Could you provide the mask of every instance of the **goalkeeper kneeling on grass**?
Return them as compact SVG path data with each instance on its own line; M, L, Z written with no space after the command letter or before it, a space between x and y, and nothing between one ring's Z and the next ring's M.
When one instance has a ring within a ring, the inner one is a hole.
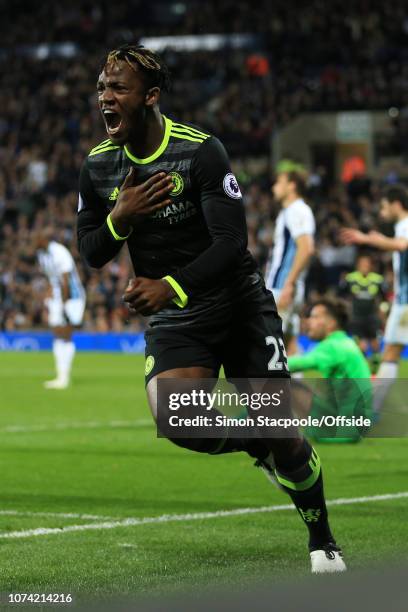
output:
M316 418L327 417L320 427L310 426L306 431L308 436L321 441L346 442L358 442L368 427L361 424L361 417L372 420L372 388L368 363L355 341L349 337L345 331L348 319L347 306L341 299L323 298L315 303L311 309L308 321L308 337L319 342L313 349L302 355L295 355L288 358L288 364L291 372L310 370L316 370L322 375L322 379L305 380L303 383L292 381L292 394L295 412L302 417L309 415Z

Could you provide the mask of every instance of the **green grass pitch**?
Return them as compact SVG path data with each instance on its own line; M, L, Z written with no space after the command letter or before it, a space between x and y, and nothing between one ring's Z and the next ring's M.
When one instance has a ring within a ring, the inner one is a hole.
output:
M199 518L111 526L122 519L191 514L286 504L290 501L273 487L244 453L214 457L187 452L157 438L144 395L143 360L140 355L79 354L75 361L73 386L67 391L45 391L41 383L53 375L52 354L28 353L0 353L1 408L0 413L0 592L71 592L74 596L155 593L186 589L196 585L217 584L240 585L259 580L277 581L309 573L305 528L294 510ZM371 439L355 445L318 445L323 464L328 500L408 492L407 443L405 439ZM332 506L330 510L332 524L351 571L408 557L408 498L400 498ZM110 528L82 528L103 523ZM40 528L57 530L44 535ZM402 372L408 376L408 365L404 363ZM63 533L59 528L78 526Z

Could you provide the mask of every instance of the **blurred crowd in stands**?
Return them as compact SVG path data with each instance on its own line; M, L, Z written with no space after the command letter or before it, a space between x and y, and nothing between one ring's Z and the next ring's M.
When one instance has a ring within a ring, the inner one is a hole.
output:
M173 74L173 90L163 101L162 110L178 120L195 123L219 137L225 144L234 164L244 195L249 231L249 247L263 267L273 238L273 220L277 212L270 193L272 174L264 169L255 175L247 170L244 159L250 157L268 160L273 132L303 111L399 108L395 119L395 152L403 156L408 153L408 45L408 16L404 0L396 0L391 4L367 0L348 2L316 0L306 4L261 0L254 5L244 0L174 1L117 0L113 3L72 0L68 2L14 0L0 5L0 65L2 76L0 103L0 329L19 329L47 325L42 302L47 286L37 267L30 240L32 230L49 222L55 226L57 239L67 245L75 256L88 293L88 307L84 328L101 330L142 329L143 319L130 318L120 299L130 273L126 252L100 272L84 268L77 255L75 232L78 175L82 161L92 147L106 137L96 104L95 85L100 59L108 49L143 36L231 33L255 34L255 40L249 47L208 51L167 51L163 53ZM339 245L337 234L341 224L375 227L379 184L362 175L346 185L330 181L323 166L310 171L309 200L315 211L318 225L317 253L309 276L309 291L313 294L329 286L335 288L342 273L354 266L355 249ZM70 58L39 50L38 45L71 42L78 46ZM384 270L386 259L377 264Z

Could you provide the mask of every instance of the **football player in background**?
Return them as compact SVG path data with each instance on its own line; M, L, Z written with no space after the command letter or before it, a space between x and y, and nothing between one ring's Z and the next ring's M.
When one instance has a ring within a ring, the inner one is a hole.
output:
M48 312L48 322L54 333L53 350L56 372L56 378L44 383L45 388L58 390L65 389L69 386L71 378L71 370L76 348L72 338L73 329L82 325L86 299L85 291L79 277L73 257L66 247L52 239L53 228L47 227L35 233L34 241L40 267L49 280L51 294L46 300L46 305Z
M282 319L284 336L288 355L298 353L297 338L299 331L299 320L298 309L303 304L305 291L305 278L310 260L314 252L315 221L312 210L303 199L306 189L305 173L302 167L294 163L288 162L278 168L278 173L272 191L275 199L280 205L281 209L276 220L274 239L274 245L266 273L266 286L273 292L276 302L278 311Z
M405 187L400 185L395 185L386 189L381 196L380 215L384 220L395 224L395 237L389 237L376 231L372 231L367 234L353 228L344 228L341 233L343 241L348 244L355 244L373 247L393 253L394 294L394 298L385 328L384 339L385 344L382 356L382 360L377 375L377 379L381 379L381 384L376 385L374 404L374 412L379 414L388 391L393 382L397 377L400 357L404 346L408 346L408 193Z
M357 258L356 269L345 276L340 286L340 294L344 297L351 297L352 313L350 323L350 332L358 341L362 352L372 351L371 362L373 370L377 370L380 359L380 338L381 322L379 314L379 299L385 299L385 292L384 277L374 271L372 257L368 254L361 253Z
M312 417L320 418L326 415L334 416L355 417L362 416L371 419L372 413L372 388L368 363L356 342L347 335L348 313L347 306L342 300L331 298L322 298L313 304L307 322L307 332L310 339L318 342L314 348L301 355L293 355L288 358L289 369L293 373L300 371L315 370L328 380L328 384L316 382L311 385L315 387L310 407L302 417L310 413ZM354 442L361 438L362 431L354 426L340 426L335 430L331 427L309 427L306 434L317 440L331 440L339 442ZM296 404L304 409L307 403L303 399Z

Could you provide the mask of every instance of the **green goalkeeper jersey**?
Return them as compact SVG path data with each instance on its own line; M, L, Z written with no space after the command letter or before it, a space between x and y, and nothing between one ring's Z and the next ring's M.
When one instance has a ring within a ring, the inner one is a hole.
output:
M323 340L316 345L312 350L302 355L296 355L288 358L288 364L291 372L307 370L318 370L322 374L324 378L353 378L370 379L371 373L365 357L357 345L344 331L339 330L333 332Z
M291 372L307 370L316 370L320 372L325 380L316 380L311 382L313 397L310 413L312 417L333 416L357 417L361 416L370 418L372 414L372 390L370 369L363 354L355 342L343 331L339 330L332 333L319 343L310 351L303 355L292 356L288 358L288 364ZM318 440L335 441L358 441L364 432L364 428L344 425L335 428L324 425L320 427L308 427L305 432L311 437Z

